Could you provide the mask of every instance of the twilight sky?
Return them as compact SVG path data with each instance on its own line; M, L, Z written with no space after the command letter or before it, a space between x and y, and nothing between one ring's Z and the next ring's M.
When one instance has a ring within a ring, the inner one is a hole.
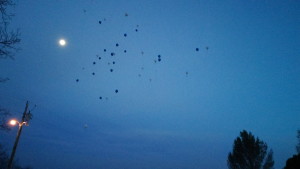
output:
M295 153L296 137L296 130L300 128L300 2L292 0L266 0L256 1L228 0L222 1L186 0L141 0L115 0L111 1L97 0L28 0L18 1L14 11L15 15L10 26L14 28L20 28L22 41L20 45L22 50L15 55L15 60L0 60L0 76L11 78L6 82L0 84L0 106L9 109L15 116L20 118L25 106L26 99L30 101L30 107L37 106L32 112L34 116L29 126L24 128L16 155L22 165L29 165L36 169L95 169L99 168L112 169L222 169L227 168L227 155L232 149L233 141L243 129L250 131L268 144L274 151L275 169L283 168L285 161ZM10 152L16 133L16 127L8 133L1 133L0 140ZM68 45L61 47L58 43L60 38L66 39Z

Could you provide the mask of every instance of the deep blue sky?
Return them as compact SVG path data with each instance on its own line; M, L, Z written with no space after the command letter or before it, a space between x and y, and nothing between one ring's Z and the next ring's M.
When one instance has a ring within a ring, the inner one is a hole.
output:
M252 1L233 0L229 1L173 1L162 0L145 1L56 0L18 1L14 11L16 15L10 26L20 28L22 35L21 51L16 53L14 61L8 59L0 61L1 77L10 77L10 81L0 84L0 106L5 107L20 117L25 105L25 100L30 100L30 106L37 105L30 126L24 128L16 156L21 164L47 169L80 169L84 168L129 169L190 169L201 168L222 169L227 168L226 163L228 153L232 150L233 141L244 128L265 141L274 150L275 168L283 168L285 161L295 153L296 130L300 128L300 47L300 2L292 0ZM10 151L16 132L16 128L10 132L1 134L1 141ZM57 44L60 38L67 39L67 46L61 47ZM161 62L153 62L161 55ZM109 56L111 52L117 53L114 57Z

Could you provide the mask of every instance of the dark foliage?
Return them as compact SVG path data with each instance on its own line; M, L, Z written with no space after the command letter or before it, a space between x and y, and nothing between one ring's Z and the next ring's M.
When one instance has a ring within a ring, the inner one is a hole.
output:
M7 168L9 157L4 148L0 143L0 169L7 169ZM31 167L22 167L17 164L17 162L13 162L13 168L11 169L31 169Z
M268 151L267 153L268 148L267 144L259 139L260 138L255 138L251 133L244 130L245 131L240 132L240 136L238 137L234 140L233 151L228 154L228 158L227 162L228 166L229 169L273 169L274 163L272 150Z
M7 168L8 156L4 149L2 145L0 143L0 169L6 169Z
M10 129L7 123L8 119L9 116L11 115L9 111L5 109L1 108L0 109L0 130L3 130L8 131Z
M286 163L286 167L285 165L284 169L299 169L300 167L300 154L296 155L295 155L287 160Z
M299 155L300 153L300 130L298 130L297 133L298 143L296 147L296 149Z

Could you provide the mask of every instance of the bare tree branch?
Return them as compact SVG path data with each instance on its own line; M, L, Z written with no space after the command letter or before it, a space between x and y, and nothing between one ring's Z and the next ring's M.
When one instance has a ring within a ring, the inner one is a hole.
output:
M11 7L15 6L15 3L11 0L0 0L0 48L0 59L6 59L8 58L14 60L14 53L20 50L21 49L17 46L20 42L21 41L20 36L20 32L17 28L17 30L13 30L9 29L9 24L11 20L14 15L8 11L8 8ZM8 78L1 78L0 76L0 84L9 80Z
M13 54L19 50L20 48L15 45L18 45L20 43L21 39L19 38L20 36L20 32L17 28L17 30L8 30L8 26L11 20L11 19L14 15L15 14L8 13L7 9L10 7L14 6L13 0L0 0L0 11L1 15L0 28L0 59L5 59L7 58L14 59Z
M5 82L9 80L9 78L0 78L0 83L3 82Z
M9 111L5 109L1 108L0 109L0 130L9 131L10 129L7 123L8 119L9 116L11 115Z
M20 48L16 46L21 40L19 37L20 37L20 33L19 30L7 32L6 28L0 28L0 59L5 59L7 58L14 59L13 54L13 52L20 50Z
M12 16L15 16L12 14L7 13L7 7L9 6L13 6L15 5L12 0L0 0L0 10L2 19L1 23L9 23L9 20L10 22Z

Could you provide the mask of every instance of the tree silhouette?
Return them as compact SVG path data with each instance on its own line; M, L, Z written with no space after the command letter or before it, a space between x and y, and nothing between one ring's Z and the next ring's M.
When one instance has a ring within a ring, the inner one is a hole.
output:
M299 155L300 153L300 130L297 131L298 144L296 145L296 149Z
M14 59L14 52L18 51L19 49L17 46L20 42L21 41L19 37L20 37L20 33L18 29L17 30L13 30L9 29L9 24L13 15L7 11L8 7L11 7L15 5L13 2L13 0L0 0L0 15L1 13L0 20L0 59L5 59L7 58ZM0 77L0 83L5 82L9 80L9 78L4 78Z
M8 119L8 118L11 114L10 113L7 109L0 108L0 130L4 130L7 131L11 128L9 128L7 123Z
M286 163L286 167L285 165L284 169L299 169L300 167L300 154L296 155L295 155L287 160Z
M8 164L9 157L4 148L3 145L0 144L0 169L6 169ZM16 163L18 162L14 162L13 165L13 169L31 169L31 167L21 167L21 166Z
M0 169L4 169L7 168L8 156L6 152L5 152L3 147L0 143Z
M7 12L7 8L15 5L12 0L0 0L0 11L1 15L0 26L0 58L2 59L9 58L14 59L13 54L13 52L18 50L19 48L15 46L20 42L20 37L19 39L20 34L19 30L9 30L9 24L13 15L13 14Z
M228 158L227 163L229 169L273 169L274 164L273 155L273 151L271 150L267 153L268 148L267 144L258 138L256 138L250 133L252 132L248 132L244 130L240 132L240 136L238 137L234 140L233 151L228 154Z
M285 165L284 169L299 169L300 167L300 130L298 130L297 133L298 142L296 146L297 153L298 153L297 155L293 155L293 157L289 158L286 162L286 167Z

